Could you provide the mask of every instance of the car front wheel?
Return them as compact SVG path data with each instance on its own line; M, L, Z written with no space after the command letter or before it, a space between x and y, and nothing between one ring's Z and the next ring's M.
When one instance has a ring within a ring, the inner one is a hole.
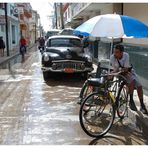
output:
M84 72L82 75L85 80L88 79L88 72Z
M50 72L43 72L43 77L45 81L48 79L50 74L48 73Z

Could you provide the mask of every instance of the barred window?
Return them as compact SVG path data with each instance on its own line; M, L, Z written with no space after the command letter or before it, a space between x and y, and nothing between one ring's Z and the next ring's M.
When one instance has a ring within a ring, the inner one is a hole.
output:
M4 3L0 3L0 9L4 9Z

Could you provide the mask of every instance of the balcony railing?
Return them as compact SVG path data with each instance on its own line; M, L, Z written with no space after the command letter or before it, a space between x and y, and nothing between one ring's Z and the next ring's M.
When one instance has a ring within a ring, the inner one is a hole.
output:
M70 11L68 11L68 8L65 12L65 13L64 17L66 18L64 18L65 22L70 22L72 19L73 18L78 14L86 7L91 3L71 3L73 4L69 5Z
M84 7L88 5L88 3L74 3L76 4L72 4L71 7L72 13L72 17L73 17L78 14L78 13L84 9Z

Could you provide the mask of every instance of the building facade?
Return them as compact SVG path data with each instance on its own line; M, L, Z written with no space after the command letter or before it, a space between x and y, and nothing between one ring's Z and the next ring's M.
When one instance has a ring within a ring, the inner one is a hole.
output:
M7 6L7 10L8 26L8 33L9 49L12 50L16 50L18 48L19 42L20 29L19 28L19 21L18 14L16 10L17 7L16 4L12 3L8 3ZM6 33L5 22L6 24L5 19L5 10L4 3L1 3L0 6L0 36L3 36L3 38L6 44Z
M30 20L32 17L32 8L30 4L28 3L17 3L17 7L19 12L20 29L20 38L21 36L25 37L25 38L27 41L28 45L32 44L30 42L30 28L29 30L30 24Z
M42 36L41 32L42 32L40 20L39 13L38 15L37 11L32 10L32 17L29 22L30 37L30 44L32 44L36 43L37 39L41 36Z
M80 25L87 20L97 15L107 14L111 13L112 15L113 13L127 15L137 18L145 24L148 25L148 16L147 18L148 10L148 3L71 3L64 13L65 25L66 26L70 26L74 28L75 28ZM146 38L144 39L122 39L124 40L119 39L114 42L121 42L125 47L125 51L126 51L130 54L130 58L131 62L133 65L142 81L144 88L148 90L147 82L148 76L148 39ZM109 39L101 38L90 38L90 46L93 57L96 61L101 61L99 60L109 58L110 48L111 42Z
M29 46L35 43L39 36L40 38L41 34L42 32L43 34L43 29L40 22L40 17L38 13L36 11L32 10L30 3L7 3L7 8L5 6L6 6L4 3L0 3L0 36L3 36L3 38L6 44L6 38L8 38L9 46L9 50L11 54L11 51L16 51L16 53L19 49L19 41L22 35L23 36L26 38L28 46ZM6 23L5 10L7 9L8 31L8 36L6 36Z

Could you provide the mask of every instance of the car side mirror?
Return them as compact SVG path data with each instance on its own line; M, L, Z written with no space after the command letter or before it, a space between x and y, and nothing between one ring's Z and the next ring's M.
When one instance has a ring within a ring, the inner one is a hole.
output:
M88 42L84 42L83 44L83 48L85 48L89 46L89 43Z

